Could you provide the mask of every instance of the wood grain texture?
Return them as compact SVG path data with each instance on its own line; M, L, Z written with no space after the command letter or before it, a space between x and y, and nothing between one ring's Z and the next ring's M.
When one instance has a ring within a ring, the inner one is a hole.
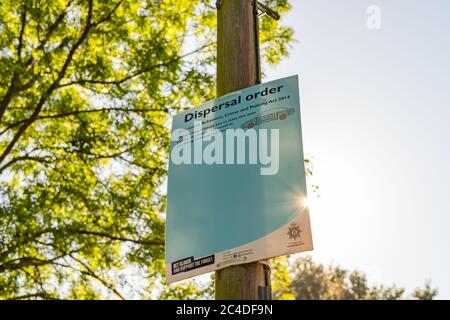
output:
M224 0L222 5L218 10L217 20L218 24L217 79L217 96L219 96L254 85L257 79L256 75L257 71L256 60L255 38L253 14L253 0ZM263 264L256 262L248 264L233 266L217 271L215 275L215 282L216 300L258 300L258 286L265 286L265 280Z
M263 264L256 262L242 265L233 266L217 271L215 277L216 300L259 300L258 291L258 286L265 286L265 281Z
M248 87L256 83L256 69L255 48L252 0L224 0L222 5L218 11L218 18L217 84L217 95L219 96L244 88Z

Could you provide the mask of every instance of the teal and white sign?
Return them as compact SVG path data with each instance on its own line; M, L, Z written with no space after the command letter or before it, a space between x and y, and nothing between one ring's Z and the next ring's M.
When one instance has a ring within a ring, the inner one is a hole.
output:
M304 203L307 194L306 189L298 84L298 76L294 76L240 90L180 113L173 118L172 139L169 168L166 240L166 276L168 284L229 266L313 249L308 209Z

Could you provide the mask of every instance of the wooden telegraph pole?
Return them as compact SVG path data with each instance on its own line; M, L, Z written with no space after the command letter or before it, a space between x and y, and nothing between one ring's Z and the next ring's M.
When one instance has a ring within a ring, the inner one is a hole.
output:
M258 9L273 18L278 19L278 14L255 0L218 0L216 4L217 8L217 97L260 83L260 64L258 30ZM270 268L267 261L258 262L228 267L215 272L215 282L216 300L264 300L271 299L270 274Z

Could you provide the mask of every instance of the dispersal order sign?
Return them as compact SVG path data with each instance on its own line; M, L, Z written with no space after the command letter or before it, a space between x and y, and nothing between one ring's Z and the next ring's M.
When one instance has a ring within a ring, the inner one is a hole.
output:
M234 92L178 114L173 119L168 182L168 198L166 236L166 280L170 283L230 266L313 249L308 209L305 205L306 189L297 75Z

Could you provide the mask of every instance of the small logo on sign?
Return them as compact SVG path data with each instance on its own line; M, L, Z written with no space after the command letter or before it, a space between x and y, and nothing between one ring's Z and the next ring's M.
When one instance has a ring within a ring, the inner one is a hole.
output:
M293 223L287 228L289 228L287 234L288 235L290 240L294 240L294 241L301 237L301 230L298 224L297 223Z

